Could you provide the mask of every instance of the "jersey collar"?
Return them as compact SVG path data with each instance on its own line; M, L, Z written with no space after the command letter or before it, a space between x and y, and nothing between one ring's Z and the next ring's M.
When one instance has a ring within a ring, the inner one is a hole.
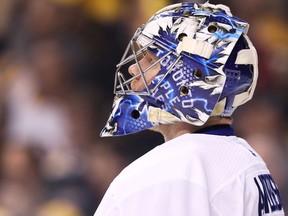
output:
M193 133L198 133L214 135L225 136L231 136L235 135L234 133L234 129L229 125L213 125L201 129Z

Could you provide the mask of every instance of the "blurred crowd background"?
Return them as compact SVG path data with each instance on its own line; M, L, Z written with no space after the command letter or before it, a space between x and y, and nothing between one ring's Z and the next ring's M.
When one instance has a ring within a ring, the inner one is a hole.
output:
M148 131L125 137L113 138L99 138L99 134L110 113L113 97L113 86L115 66L120 59L127 44L135 30L159 9L177 1L167 0L0 0L0 216L87 216L93 214L112 179L128 164L163 141L161 136ZM214 1L210 3L225 3L231 7L233 14L251 23L249 35L258 51L259 59L259 79L257 89L253 100L235 112L233 125L238 135L246 138L265 160L280 189L284 207L288 210L288 100L288 27L286 10L288 5L286 0L254 0Z

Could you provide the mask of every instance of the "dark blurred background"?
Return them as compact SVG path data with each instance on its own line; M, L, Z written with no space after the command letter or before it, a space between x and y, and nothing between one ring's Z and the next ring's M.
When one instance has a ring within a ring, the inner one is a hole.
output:
M112 179L128 164L163 141L160 135L147 131L125 137L113 138L100 138L99 134L109 115L113 99L113 86L115 66L120 59L128 42L135 30L159 9L177 1L166 0L0 0L0 216L87 216L93 214ZM224 3L231 7L233 14L251 23L249 35L258 51L259 59L259 80L253 101L235 111L234 126L238 135L246 138L265 160L280 189L284 205L288 210L288 171L287 167L288 153L288 60L288 49L287 0L254 0L214 1L210 3Z

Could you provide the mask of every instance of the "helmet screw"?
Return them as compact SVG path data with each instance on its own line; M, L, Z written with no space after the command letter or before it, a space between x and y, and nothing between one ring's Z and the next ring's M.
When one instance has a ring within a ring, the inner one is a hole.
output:
M178 36L178 40L180 41L184 40L182 39L188 35L185 33L180 33Z
M140 116L140 112L137 110L133 110L131 113L131 117L135 119L138 119Z
M202 77L202 73L201 70L197 69L196 68L193 72L193 76L197 79L200 79Z
M188 95L189 91L188 87L186 86L181 86L179 89L180 94L183 96L184 96Z

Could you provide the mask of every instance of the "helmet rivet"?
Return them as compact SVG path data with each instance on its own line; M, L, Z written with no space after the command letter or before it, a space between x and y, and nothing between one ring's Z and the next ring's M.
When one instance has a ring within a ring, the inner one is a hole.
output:
M179 60L177 64L177 66L183 66L183 61L181 60Z
M181 86L179 89L180 94L184 96L188 95L189 91L188 87L186 86Z
M185 33L180 33L178 36L178 40L180 41L184 40L182 39L188 35Z
M197 79L201 78L202 77L202 73L201 70L197 69L196 68L193 72L193 76Z
M208 31L211 33L215 33L217 30L217 26L213 24L212 24L208 26Z
M183 16L186 16L191 15L191 11L189 10L184 10L183 12Z
M131 117L135 119L138 119L140 116L140 112L137 110L133 110L131 113Z

